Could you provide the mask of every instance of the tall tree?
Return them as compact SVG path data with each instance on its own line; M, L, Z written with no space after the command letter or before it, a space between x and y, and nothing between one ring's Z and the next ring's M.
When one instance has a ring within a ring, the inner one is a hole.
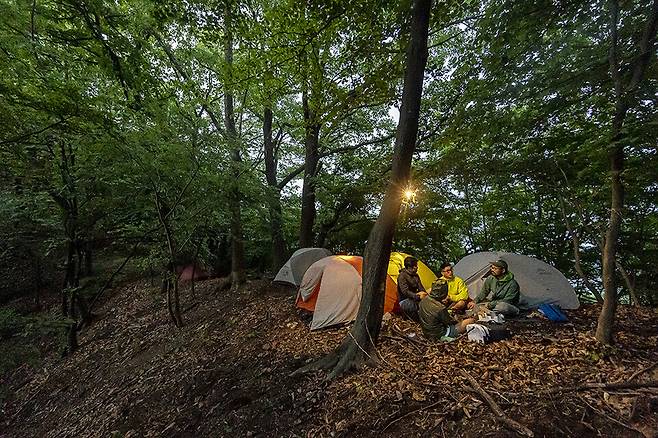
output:
M614 317L618 300L617 283L615 274L617 263L616 258L620 235L624 204L624 188L622 179L625 157L624 146L629 141L628 134L623 129L628 111L637 103L637 94L643 82L650 63L655 57L655 43L658 21L658 0L654 0L647 9L644 28L639 41L635 42L632 52L626 55L626 59L632 59L628 65L622 65L622 49L619 37L620 3L616 0L609 0L610 44L608 60L614 91L614 112L611 125L611 143L608 149L610 168L611 192L610 215L603 250L603 281L605 292L603 308L598 320L596 337L599 342L609 344L613 342L614 330Z
M431 0L415 0L412 6L410 36L407 52L402 100L393 158L391 179L388 185L379 216L370 233L365 253L363 277L363 290L359 311L355 322L349 333L337 349L324 358L301 369L300 372L313 368L332 369L328 378L333 378L370 359L380 332L384 305L385 281L395 228L401 204L403 190L407 187L409 179L413 154L416 147L423 82L423 77L427 60L427 46Z
M225 29L224 42L224 60L229 74L224 83L224 120L226 131L226 135L230 150L232 178L229 196L229 205L231 216L231 273L232 287L237 288L246 281L244 254L244 248L241 212L240 176L242 159L239 145L240 141L236 128L234 106L233 78L231 73L233 68L233 10L234 6L232 0L226 0L224 6L224 25Z
M268 201L270 221L270 234L272 242L272 271L276 272L282 267L286 260L287 248L286 242L283 233L283 217L281 201L281 190L277 178L278 159L277 154L278 146L277 141L273 136L273 112L270 103L264 107L263 122L263 130L264 150L265 172L266 180L269 192L267 197Z

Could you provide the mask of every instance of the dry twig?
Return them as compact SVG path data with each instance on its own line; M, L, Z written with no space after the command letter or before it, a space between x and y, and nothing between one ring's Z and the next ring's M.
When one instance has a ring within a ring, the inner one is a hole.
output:
M613 422L627 429L637 432L638 431L634 428L616 419L605 412L601 410L596 408L586 401L584 397L580 396L579 397L582 402L586 404L593 411L599 413L599 414L604 416Z
M409 338L407 337L398 336L384 335L380 335L380 338L384 338L389 339L400 342L407 341L419 354L423 354L422 350Z
M627 382L605 383L587 383L582 385L570 387L561 387L553 388L538 392L537 394L542 395L559 393L570 392L576 392L595 389L629 389L650 388L654 388L658 387L658 381L651 381L647 382L641 382L637 383Z
M649 371L658 366L658 362L656 362L642 369L637 371L630 376L627 380L629 382L631 381L640 375L644 373Z
M460 373L469 380L472 385L474 390L484 399L494 412L498 418L498 419L518 433L524 436L533 437L534 433L525 426L508 417L502 410L500 407L492 398L478 383L472 376L463 370L460 370Z

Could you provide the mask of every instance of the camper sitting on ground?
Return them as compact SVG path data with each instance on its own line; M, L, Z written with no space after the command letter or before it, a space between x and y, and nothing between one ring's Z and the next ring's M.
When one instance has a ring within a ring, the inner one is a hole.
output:
M418 321L418 304L427 294L418 274L418 260L410 256L404 259L404 268L400 270L397 281L398 299L399 305L403 313L411 319Z
M464 281L459 277L454 275L453 268L450 262L445 262L439 267L442 275L438 281L442 281L448 284L448 293L446 298L441 302L446 306L449 311L453 311L455 313L462 313L465 311L470 300L467 287Z
M432 289L427 297L421 300L418 312L420 324L425 337L431 340L437 340L449 342L466 331L466 325L476 322L476 319L466 319L458 323L452 319L448 312L446 307L442 302L448 295L449 287L447 283L438 279L433 285Z
M481 290L473 302L469 303L468 308L475 309L475 314L479 313L477 306L486 307L486 309L493 310L506 316L516 316L519 312L518 305L520 294L520 288L512 273L508 271L508 264L503 260L498 260L491 263L491 274L485 281Z

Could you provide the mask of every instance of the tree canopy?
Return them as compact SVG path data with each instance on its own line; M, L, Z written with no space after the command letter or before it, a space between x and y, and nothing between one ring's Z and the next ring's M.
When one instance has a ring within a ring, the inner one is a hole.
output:
M0 0L0 234L0 253L6 274L1 299L41 290L46 285L61 291L64 316L78 325L115 270L95 270L95 253L113 254L159 274L169 295L172 319L181 326L175 266L200 261L218 276L233 274L233 286L238 288L247 273L273 273L298 246L324 246L336 253L364 254L370 231L381 213L388 182L394 174L395 128L399 114L411 25L410 2L321 2L206 0L179 2L130 1ZM535 0L528 2L438 2L432 6L418 130L409 184L416 198L402 204L392 246L416 254L435 265L481 250L503 250L533 255L560 269L577 287L583 299L625 300L642 305L658 304L658 153L656 33L658 2L560 2ZM92 286L81 280L94 273L103 280ZM600 333L601 342L612 342L611 333Z

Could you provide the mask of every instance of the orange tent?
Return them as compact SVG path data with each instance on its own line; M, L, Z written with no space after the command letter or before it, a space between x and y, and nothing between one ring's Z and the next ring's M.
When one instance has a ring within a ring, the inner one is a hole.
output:
M303 276L297 296L296 307L314 312L311 329L317 329L354 320L358 312L362 293L362 270L363 258L359 256L330 256L319 260L311 265ZM399 268L393 268L391 263L386 278L386 286L384 308L385 313L397 310L397 285L396 281ZM436 280L436 275L431 274Z

